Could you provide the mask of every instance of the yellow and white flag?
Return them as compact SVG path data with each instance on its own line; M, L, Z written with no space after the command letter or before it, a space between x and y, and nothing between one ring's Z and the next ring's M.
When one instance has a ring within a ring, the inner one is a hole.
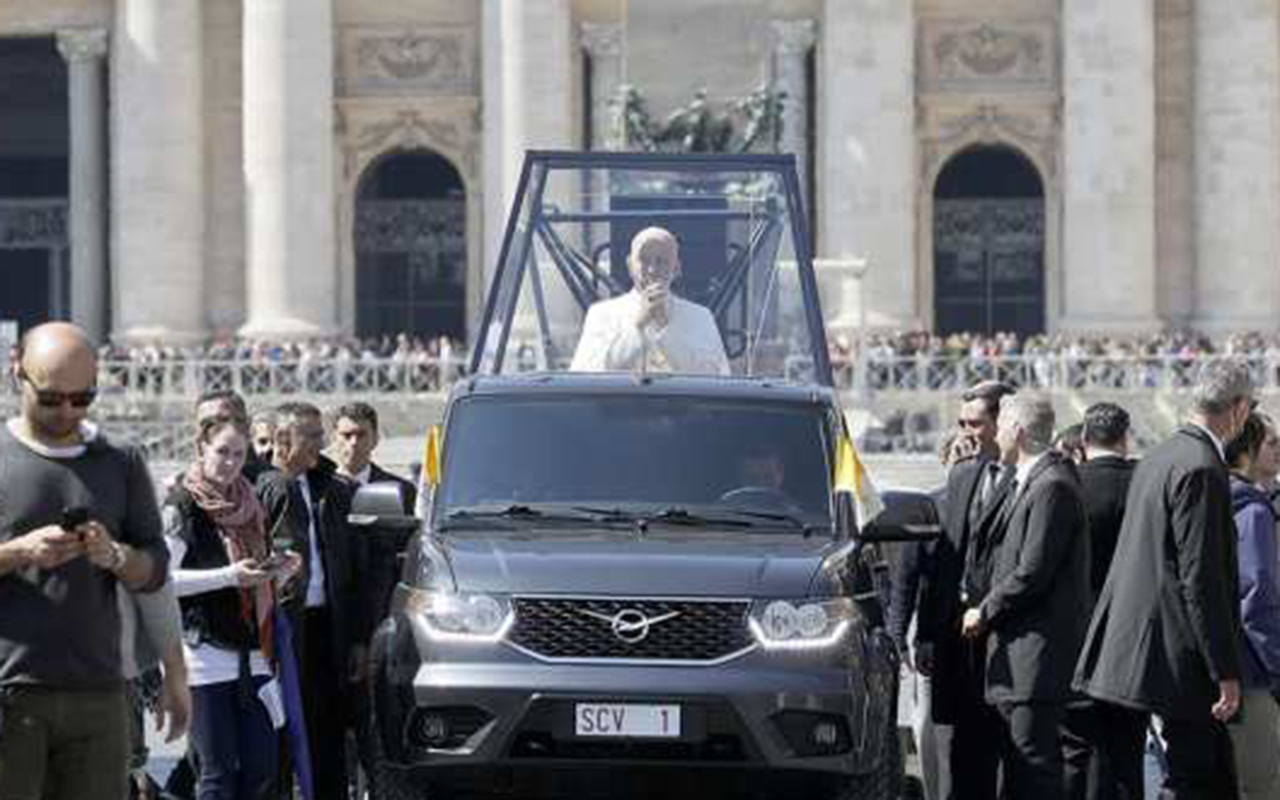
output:
M852 441L847 435L841 438L837 459L834 486L836 492L847 492L853 495L859 529L884 510L884 504Z

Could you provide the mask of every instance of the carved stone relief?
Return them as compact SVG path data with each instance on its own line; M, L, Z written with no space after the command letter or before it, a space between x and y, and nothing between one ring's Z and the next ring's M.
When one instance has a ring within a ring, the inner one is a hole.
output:
M349 27L340 32L340 87L343 95L401 95L405 94L472 95L477 94L475 30L469 27L437 27L421 29Z
M343 155L343 176L352 181L375 155L390 150L431 149L452 160L470 185L478 186L480 169L478 116L474 100L428 111L422 107L388 106L382 103L339 107L336 122Z
M1013 144L1027 151L1047 179L1056 175L1056 149L1059 114L1057 105L1038 104L1026 107L1008 108L994 104L980 104L962 109L941 110L925 107L918 110L921 133L923 185L932 185L932 179L944 161L960 149L971 144Z
M1006 90L1055 89L1057 81L1057 63L1055 29L1053 20L1005 21L1000 22L927 20L920 24L918 56L922 88L927 91L968 91L978 89L985 92Z

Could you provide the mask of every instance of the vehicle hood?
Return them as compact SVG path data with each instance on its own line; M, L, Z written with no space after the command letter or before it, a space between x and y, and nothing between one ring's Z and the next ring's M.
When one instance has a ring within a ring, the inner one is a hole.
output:
M830 537L818 535L805 539L799 532L773 533L652 532L639 536L623 531L563 533L451 533L436 542L451 569L459 590L528 594L617 594L637 596L805 597L826 555L838 547Z

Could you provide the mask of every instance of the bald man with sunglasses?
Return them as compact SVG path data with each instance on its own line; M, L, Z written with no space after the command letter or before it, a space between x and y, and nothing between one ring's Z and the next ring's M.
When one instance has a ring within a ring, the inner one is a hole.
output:
M168 559L154 489L140 453L108 443L85 418L96 395L97 364L93 347L82 330L67 323L48 323L28 331L11 375L20 394L20 414L0 428L0 644L0 796L6 800L70 800L88 797L121 800L126 796L128 709L123 680L117 586L137 592L152 592L164 585Z

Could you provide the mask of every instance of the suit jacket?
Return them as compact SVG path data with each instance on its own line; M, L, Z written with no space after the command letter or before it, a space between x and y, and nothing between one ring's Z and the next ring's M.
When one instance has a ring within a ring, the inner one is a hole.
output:
M367 599L368 584L356 578L367 571L367 549L362 541L353 535L347 521L354 484L336 474L334 463L322 457L319 465L305 475L313 505L319 553L325 572L326 603L331 616L334 651L340 669L345 670L350 647L368 642L371 622L368 612L372 605ZM310 535L308 513L297 479L288 479L279 470L270 470L260 475L257 489L267 513L267 528L273 532L276 545L299 553L303 559L303 569L282 598L282 606L296 624L304 611L307 587L310 576ZM302 634L303 625L294 624L295 637Z
M1095 600L1102 590L1116 547L1126 506L1126 501L1136 462L1120 456L1109 455L1093 458L1078 468L1088 523L1090 542L1090 580L1092 596Z
M635 290L611 299L593 304L588 310L579 342L570 369L574 371L639 371L644 365L647 351L662 353L673 373L708 375L728 375L730 371L722 340L714 319L709 309L670 294L667 327L658 333L648 326L643 332L634 325L642 298Z
M1235 532L1227 470L1213 442L1203 430L1189 426L1180 429L1144 457L1134 472L1127 508L1112 566L1093 614L1076 672L1076 688L1098 699L1175 718L1208 719L1209 710L1220 694L1216 681L1240 679L1238 579Z
M1064 702L1068 697L1074 664L1084 636L1090 607L1089 574L1089 543L1084 505L1074 466L1061 454L1050 451L1033 466L1024 485L1006 499L1002 536L995 551L991 589L980 605L991 635L987 638L986 697L989 703Z
M967 549L972 544L992 539L998 525L1003 498L1010 488L1010 481L1002 481L983 509L975 527L970 522L970 505L979 501L978 490L986 461L958 464L949 472L943 521L944 535L935 545L924 580L917 620L917 642L933 648L932 701L933 720L942 724L952 724L958 720L958 699L974 690L960 685L966 671L961 668L964 653L960 630L962 616L966 608L961 599ZM982 598L970 597L968 604L975 607Z
M368 561L368 574L360 579L369 584L369 589L365 594L365 600L371 604L366 613L371 632L386 616L394 589L399 580L401 564L400 558L413 534L409 531L398 531L394 533L378 533L367 537ZM409 481L382 468L376 464L371 464L368 483L396 483L402 486L406 500L405 513L412 514L416 505L416 488Z
M890 603L888 613L889 631L900 651L907 652L907 637L912 617L916 614L920 599L930 571L930 566L937 545L936 541L911 541L900 544L893 552ZM940 523L945 505L946 485L930 493L933 514L916 521L927 524Z

